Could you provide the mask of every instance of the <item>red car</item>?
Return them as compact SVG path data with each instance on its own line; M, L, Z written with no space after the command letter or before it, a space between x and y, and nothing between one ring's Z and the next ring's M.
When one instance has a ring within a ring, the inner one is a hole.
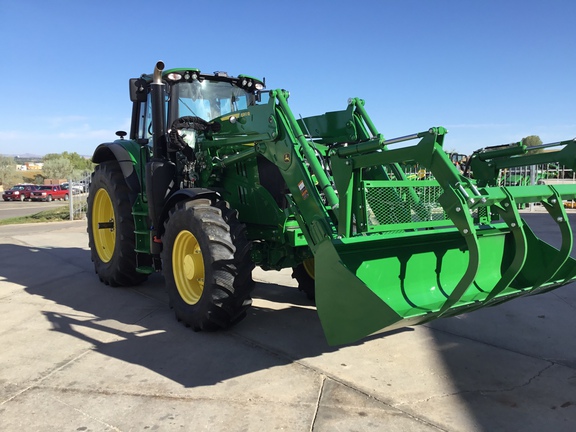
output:
M19 184L14 186L10 189L6 191L2 194L3 201L20 201L29 200L31 193L39 187L37 185L27 184Z
M32 201L50 201L58 199L63 200L68 200L69 198L68 190L64 189L59 185L42 185L35 190L31 192L30 197Z

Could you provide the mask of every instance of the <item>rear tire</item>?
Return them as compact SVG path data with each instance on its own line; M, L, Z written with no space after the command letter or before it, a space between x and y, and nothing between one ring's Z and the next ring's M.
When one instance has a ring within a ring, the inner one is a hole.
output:
M163 237L162 264L169 298L177 319L196 331L203 330L212 331L226 328L243 319L252 302L250 295L254 285L251 273L254 267L250 254L251 243L246 239L246 228L237 220L237 211L230 209L225 201L201 198L196 200L180 202L170 212Z
M298 283L298 289L303 292L309 300L315 300L315 289L314 266L314 258L309 258L302 263L295 267L294 266L292 276Z
M89 245L95 270L102 282L112 286L130 286L139 284L146 280L147 276L136 271L137 265L135 247L134 220L132 214L130 192L117 161L106 161L96 166L91 181L87 203L87 229L89 236ZM102 224L108 224L109 227L102 228Z

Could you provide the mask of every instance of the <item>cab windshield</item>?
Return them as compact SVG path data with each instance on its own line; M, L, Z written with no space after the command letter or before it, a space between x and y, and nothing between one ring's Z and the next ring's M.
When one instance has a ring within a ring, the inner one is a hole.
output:
M209 121L217 117L246 108L254 103L254 95L245 91L229 82L221 81L211 81L206 79L201 81L196 80L191 82L180 82L173 85L171 93L170 108L170 122L184 116L194 116Z

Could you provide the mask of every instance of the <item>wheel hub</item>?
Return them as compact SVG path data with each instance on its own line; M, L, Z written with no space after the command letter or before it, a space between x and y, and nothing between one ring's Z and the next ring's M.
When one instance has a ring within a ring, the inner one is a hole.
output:
M101 261L105 263L109 262L112 258L114 253L116 241L116 234L114 228L114 219L115 221L114 209L110 195L103 187L96 192L93 204L92 213L92 232L94 236L95 249Z
M188 280L192 280L194 276L195 268L194 261L191 255L186 255L184 259L183 268L184 266L184 272Z
M176 286L181 297L187 304L194 305L199 301L203 293L205 272L204 263L201 249L197 239L191 232L184 230L179 233L175 240L172 253L173 273Z

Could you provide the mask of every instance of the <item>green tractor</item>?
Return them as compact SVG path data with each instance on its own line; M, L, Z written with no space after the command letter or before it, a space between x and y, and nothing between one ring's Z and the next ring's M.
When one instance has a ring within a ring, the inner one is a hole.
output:
M470 157L474 180L460 174L442 147L447 132L442 126L388 140L376 129L359 98L350 99L345 109L296 120L289 106L287 90L266 90L263 81L244 74L234 78L223 72L206 74L195 68L167 69L159 61L152 73L128 80L133 108L130 134L120 131L115 141L97 146L92 159L96 165L88 192L88 229L92 260L101 282L114 286L139 285L153 272L163 272L170 302L177 319L196 330L225 329L242 319L251 304L252 270L256 265L267 271L291 268L300 288L314 301L329 344L348 344L380 330L419 324L557 288L576 279L576 261L569 256L573 239L562 201L576 198L575 185L515 187L499 187L497 181L500 168L533 164L543 154L533 155L522 145L483 149ZM518 203L541 202L562 234L562 245L557 249L538 239L518 213ZM576 160L576 143L572 140L556 143L563 148L553 154L556 160L572 167ZM432 174L423 179L410 180L403 166L418 166Z

